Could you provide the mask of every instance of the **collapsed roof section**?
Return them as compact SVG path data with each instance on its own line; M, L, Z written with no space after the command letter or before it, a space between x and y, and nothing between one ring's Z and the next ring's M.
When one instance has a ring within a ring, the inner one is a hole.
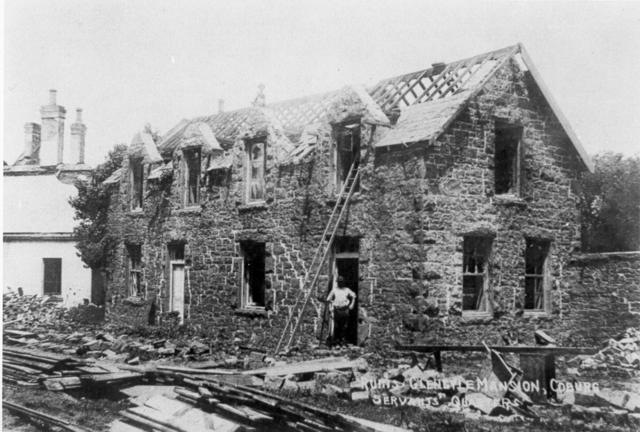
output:
M437 139L465 107L468 101L480 92L489 79L505 64L512 59L532 76L568 136L585 167L592 171L593 166L579 139L558 107L522 45L518 44L447 64L434 64L431 68L382 80L366 91L363 87L349 86L335 91L259 106L254 106L189 120L183 120L164 136L158 148L165 158L178 149L196 145L202 146L203 150L217 153L211 166L227 166L230 159L228 155L218 155L219 151L228 150L237 139L273 134L272 153L280 163L297 163L314 151L317 138L311 129L323 122L337 123L351 117L360 117L363 122L389 126L388 114L400 111L399 121L375 144L377 148L419 142L430 142Z
M375 146L384 147L402 144L436 140L464 108L469 100L478 94L491 77L505 64L513 59L519 67L529 72L569 138L584 165L589 171L593 171L593 164L577 136L546 86L522 44L509 47L450 63L436 65L428 69L383 80L376 84L369 92L384 112L400 110L401 114L396 127L388 132Z

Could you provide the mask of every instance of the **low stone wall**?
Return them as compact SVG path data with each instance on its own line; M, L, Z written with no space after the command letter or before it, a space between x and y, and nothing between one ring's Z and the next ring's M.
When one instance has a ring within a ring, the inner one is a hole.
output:
M632 327L640 328L640 251L632 252L599 253L575 255L568 268L570 284L565 291L563 299L565 315L563 319L565 326L566 339L573 345L601 344L608 339L618 335L627 328Z

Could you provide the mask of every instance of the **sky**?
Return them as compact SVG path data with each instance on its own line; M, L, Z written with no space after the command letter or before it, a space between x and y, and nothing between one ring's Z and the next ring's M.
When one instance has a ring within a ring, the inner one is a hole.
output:
M640 154L640 1L627 2L457 1L438 2L401 0L246 1L188 0L4 0L3 40L3 159L12 164L22 150L24 123L40 121L39 107L48 101L48 89L58 89L58 103L67 108L66 144L76 108L81 107L87 130L87 163L102 163L108 150L118 143L128 143L148 122L163 134L182 119L211 114L218 111L218 99L225 99L225 110L245 107L254 99L259 84L264 84L267 103L340 88L348 84L372 85L380 79L429 67L433 62L448 62L522 42L555 99L590 154L609 150L631 155Z

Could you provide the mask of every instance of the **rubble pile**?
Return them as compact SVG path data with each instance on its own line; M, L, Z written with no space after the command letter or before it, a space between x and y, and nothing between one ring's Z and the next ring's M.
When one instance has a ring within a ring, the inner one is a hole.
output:
M56 325L61 321L66 320L67 310L62 305L60 296L52 296L20 295L15 292L11 292L3 294L3 315L4 325L12 324L26 326L31 328L49 325Z
M631 328L626 330L622 336L617 340L613 339L609 339L607 346L594 355L588 356L578 356L573 363L579 362L579 371L582 373L592 371L605 371L610 374L619 376L625 378L636 376L640 376L640 330Z

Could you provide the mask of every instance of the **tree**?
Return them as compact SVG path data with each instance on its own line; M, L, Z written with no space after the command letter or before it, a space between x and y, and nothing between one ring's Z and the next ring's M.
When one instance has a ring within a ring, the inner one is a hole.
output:
M88 180L75 182L78 190L78 195L68 201L75 210L75 218L80 223L73 229L77 240L76 246L84 263L93 269L104 268L108 255L116 243L115 237L107 231L107 217L110 199L110 194L107 185L103 185L103 181L121 167L126 153L127 145L121 144L115 146L108 154L105 162L97 166Z
M594 173L589 173L583 176L581 183L582 242L584 251L595 252L640 250L640 157L636 156L626 158L621 154L607 152L599 154L594 157L595 168Z

